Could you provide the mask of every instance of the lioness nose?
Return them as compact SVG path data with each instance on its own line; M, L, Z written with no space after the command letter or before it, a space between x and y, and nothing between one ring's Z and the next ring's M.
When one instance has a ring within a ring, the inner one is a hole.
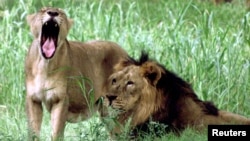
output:
M107 97L111 104L112 102L112 101L116 99L117 97L118 96L111 95L107 95Z
M50 11L46 12L49 13L47 14L53 17L58 16L60 14L58 12L54 11Z

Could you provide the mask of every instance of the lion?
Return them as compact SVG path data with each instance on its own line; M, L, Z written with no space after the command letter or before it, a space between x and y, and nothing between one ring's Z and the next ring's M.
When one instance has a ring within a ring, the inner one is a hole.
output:
M250 124L250 119L240 115L218 109L212 102L200 100L190 85L190 84L185 81L174 73L168 70L156 61L149 59L148 54L144 52L138 61L132 59L120 61L114 68L114 73L108 78L105 90L105 95L103 98L103 110L101 114L102 118L112 115L115 120L119 124L109 129L111 136L115 137L115 134L120 134L123 126L129 122L130 128L132 131L132 135L137 136L139 130L147 132L149 131L149 123L154 122L168 126L166 127L166 132L172 131L178 135L185 129L189 128L201 131L211 124L219 125L224 124ZM115 110L117 114L109 114Z
M50 113L51 117L52 134L51 136L52 140L58 140L63 139L63 135L66 121L71 122L77 122L89 118L91 115L90 104L93 103L103 94L101 89L105 84L106 80L113 70L113 66L122 58L127 58L127 52L116 43L109 41L91 41L84 43L76 41L68 41L66 37L74 21L67 17L64 11L58 8L49 7L45 7L38 12L27 16L27 21L34 39L27 53L25 61L26 91L26 111L28 120L29 134L29 140L38 140L40 131L43 113L43 104Z

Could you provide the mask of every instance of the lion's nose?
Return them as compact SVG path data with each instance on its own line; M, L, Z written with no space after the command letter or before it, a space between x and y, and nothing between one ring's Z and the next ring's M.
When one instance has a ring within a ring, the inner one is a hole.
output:
M111 95L107 95L107 97L111 104L112 102L112 101L116 99L117 97L118 96Z
M60 14L58 12L54 11L48 11L47 14L53 17L58 16Z

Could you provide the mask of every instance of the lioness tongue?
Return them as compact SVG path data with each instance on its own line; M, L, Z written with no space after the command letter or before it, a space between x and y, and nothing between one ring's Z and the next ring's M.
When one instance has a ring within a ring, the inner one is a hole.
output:
M47 38L47 39L43 45L42 47L43 53L44 53L47 58L48 56L48 58L52 56L55 51L55 45L53 39L49 38Z

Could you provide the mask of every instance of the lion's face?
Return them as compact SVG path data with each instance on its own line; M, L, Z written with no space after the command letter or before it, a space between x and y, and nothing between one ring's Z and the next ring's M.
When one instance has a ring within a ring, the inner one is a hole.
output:
M135 107L137 102L140 98L141 96L141 92L147 84L147 80L143 78L142 74L140 74L140 69L136 66L129 66L111 75L108 80L108 93L106 96L107 100L106 104L110 106L115 109L124 110L122 111L127 111Z
M160 67L159 67L153 62L149 61L139 66L134 64L127 64L121 61L115 68L115 72L109 77L107 87L107 92L104 101L104 105L109 108L116 109L121 113L118 116L118 121L122 122L132 116L133 118L132 124L137 124L143 122L149 118L150 114L156 110L159 106L157 103L161 96L157 90L156 85L160 78L163 72Z
M37 13L30 15L27 16L27 20L30 27L30 29L35 38L39 41L41 54L44 58L48 59L52 58L56 51L57 47L60 47L61 45L64 41L65 40L71 25L72 25L73 21L67 18L65 14L61 9L55 8L46 7L44 8L43 8Z

